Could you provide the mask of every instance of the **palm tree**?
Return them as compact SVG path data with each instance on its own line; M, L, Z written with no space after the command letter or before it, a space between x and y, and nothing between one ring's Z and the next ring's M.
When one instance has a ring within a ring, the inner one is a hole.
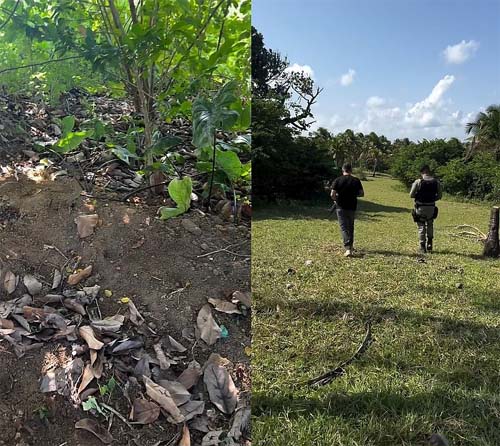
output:
M469 151L466 156L468 160L472 155L473 151L477 149L480 150L492 151L495 155L496 159L500 162L500 105L490 105L485 112L480 112L474 121L466 124L465 130L467 134L472 136L472 139Z

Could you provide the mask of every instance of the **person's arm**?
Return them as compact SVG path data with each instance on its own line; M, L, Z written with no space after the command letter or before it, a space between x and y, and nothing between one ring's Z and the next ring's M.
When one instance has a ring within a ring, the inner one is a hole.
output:
M359 181L359 188L357 196L360 197L364 197L364 191L361 181Z
M436 201L441 199L442 197L442 192L443 194L442 188L442 186L439 180L437 183L437 194Z
M330 195L333 201L336 202L337 198L338 198L338 194L336 189L337 185L337 181L335 180L332 185L332 187Z
M419 180L416 180L412 185L410 192L410 198L415 198L418 191L418 187L420 183Z

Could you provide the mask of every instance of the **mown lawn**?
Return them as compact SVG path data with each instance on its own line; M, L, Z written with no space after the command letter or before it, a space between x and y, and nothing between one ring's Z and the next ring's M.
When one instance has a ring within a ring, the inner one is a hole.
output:
M277 207L258 210L253 221L252 248L252 283L255 302L252 363L253 375L253 444L265 446L303 445L319 446L426 445L431 433L442 432L454 445L500 446L500 260L480 259L481 244L450 236L454 226L464 223L474 225L486 231L490 206L442 200L436 227L435 252L419 262L416 226L410 217L411 201L396 181L386 177L364 182L366 193L356 226L359 257L349 259L343 258L338 225L324 207ZM335 366L352 355L364 337L364 322L372 319L374 343L362 357L346 369L346 374L326 386L315 389L302 383ZM296 274L287 274L288 268L294 268Z

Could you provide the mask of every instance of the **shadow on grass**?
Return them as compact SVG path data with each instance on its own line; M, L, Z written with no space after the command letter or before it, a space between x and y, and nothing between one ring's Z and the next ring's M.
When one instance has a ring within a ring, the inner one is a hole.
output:
M397 418L409 413L434 422L448 418L465 419L477 428L477 433L483 435L493 435L500 441L500 419L496 416L494 406L497 398L494 394L482 397L461 394L444 388L416 394L409 394L402 389L398 393L389 391L371 392L361 392L348 394L338 393L331 393L322 399L302 398L295 398L291 395L273 396L263 392L255 391L252 398L252 416L268 415L274 412L286 412L289 418L299 418L319 412L336 417L342 417L348 420L358 420L365 415L379 419L378 424L384 424L387 418ZM325 393L329 392L328 387L324 387ZM497 443L486 443L492 445Z
M396 307L369 304L365 305L350 302L331 300L316 301L301 299L286 303L283 308L294 314L299 314L304 318L331 323L333 318L342 318L346 315L352 315L356 320L365 321L372 320L374 333L376 330L376 324L388 321L398 324L399 323L410 324L417 330L421 327L430 327L436 336L446 341L453 337L458 340L464 345L468 345L475 348L484 347L486 343L491 345L500 342L500 330L496 327L467 320L461 320L446 316L421 313Z
M336 219L336 213L328 211L332 205L331 201L297 202L299 201L286 204L265 206L261 204L256 207L252 216L253 221L270 220L296 220L300 219L331 220ZM368 214L391 213L410 213L410 209L408 208L385 205L365 200L360 200L356 219L362 220L366 219L375 220L375 216Z

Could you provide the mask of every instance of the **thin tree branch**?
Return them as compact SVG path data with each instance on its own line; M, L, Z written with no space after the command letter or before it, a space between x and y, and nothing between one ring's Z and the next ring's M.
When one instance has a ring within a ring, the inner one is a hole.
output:
M335 368L318 377L312 379L307 382L308 385L318 386L322 386L328 384L335 379L345 374L345 368L349 365L355 360L359 358L369 347L374 341L371 332L371 323L368 321L366 324L366 332L364 338L362 342L354 354L347 360L342 362Z
M17 1L13 9L10 13L6 20L0 27L0 31L5 27L14 15L17 9L20 2L20 0L17 0Z
M11 71L14 71L19 69L30 68L38 66L41 66L50 63L59 62L69 60L82 58L84 56L69 56L71 57L67 57L59 59L53 59L46 61L38 63L31 64L15 67L11 67L6 69L0 70L0 74Z

